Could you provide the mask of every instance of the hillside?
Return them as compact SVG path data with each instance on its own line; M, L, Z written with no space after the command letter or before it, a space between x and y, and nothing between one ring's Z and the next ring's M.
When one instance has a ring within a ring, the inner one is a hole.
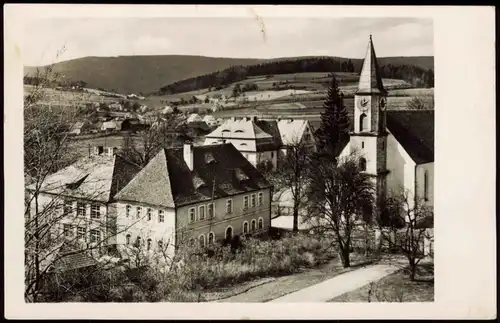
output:
M66 80L77 81L81 80L86 82L89 88L101 88L120 93L149 93L157 90L163 86L182 80L240 65L244 66L273 61L304 59L305 57L266 59L216 58L212 57L181 55L165 55L161 56L130 56L108 57L88 57L61 62L54 65L54 71L64 75ZM433 69L433 57L386 57L379 59L381 64L408 65L414 65L426 69ZM355 68L359 69L363 59L352 59ZM35 71L37 67L25 67L25 74L30 75ZM339 60L344 61L349 59L332 57Z

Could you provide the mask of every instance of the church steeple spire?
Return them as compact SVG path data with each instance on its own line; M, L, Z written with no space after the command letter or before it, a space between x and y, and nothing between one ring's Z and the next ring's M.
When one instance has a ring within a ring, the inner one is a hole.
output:
M367 94L376 93L385 94L386 92L383 86L382 80L380 74L379 67L372 40L372 35L370 34L368 46L366 54L361 71L357 93L358 94Z

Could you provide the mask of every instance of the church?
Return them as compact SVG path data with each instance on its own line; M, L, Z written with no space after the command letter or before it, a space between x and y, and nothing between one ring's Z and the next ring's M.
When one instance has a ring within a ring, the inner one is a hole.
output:
M354 100L354 111L351 121L351 128L349 140L341 152L339 158L345 157L354 151L360 155L359 163L362 170L373 176L376 186L378 204L385 198L395 194L407 193L411 203L410 208L416 201L433 207L434 195L434 110L386 110L388 93L383 84L371 35L360 75L359 83Z

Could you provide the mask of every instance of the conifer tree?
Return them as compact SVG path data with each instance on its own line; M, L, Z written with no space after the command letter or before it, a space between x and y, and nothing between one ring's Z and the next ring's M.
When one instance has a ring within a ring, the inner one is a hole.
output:
M338 155L343 145L349 138L349 129L350 123L346 108L343 103L343 95L339 90L335 76L332 72L332 82L328 92L327 98L324 104L324 112L321 113L321 124L317 131L318 143L318 149L321 155L326 155L333 161Z

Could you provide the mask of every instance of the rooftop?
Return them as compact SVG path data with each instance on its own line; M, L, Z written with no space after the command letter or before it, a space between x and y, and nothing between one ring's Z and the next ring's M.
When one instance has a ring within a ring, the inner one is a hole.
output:
M86 157L79 160L73 164L53 174L48 176L42 184L41 191L47 193L90 200L105 202L109 202L113 196L131 180L133 176L139 172L140 167L130 162L118 155L111 156L105 155L93 155L90 157ZM33 188L33 185L29 185L28 188Z
M193 161L193 171L189 169L183 157L183 148L163 149L151 160L127 186L116 195L116 200L133 201L168 207L177 207L198 202L212 200L212 191L215 199L271 187L269 183L231 143L223 144L192 147Z

